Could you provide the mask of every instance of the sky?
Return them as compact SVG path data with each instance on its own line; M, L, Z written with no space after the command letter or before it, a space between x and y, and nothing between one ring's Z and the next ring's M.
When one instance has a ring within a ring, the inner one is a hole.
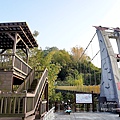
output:
M60 49L64 49L69 52L70 52L72 47L79 46L84 48L85 49L96 31L96 29L92 26L99 26L99 25L107 27L120 27L120 15L119 13L120 9L119 4L120 6L120 0L0 0L0 21L1 23L6 22L27 22L28 25L33 34L34 30L36 30L39 32L39 36L36 38L39 46L43 49L47 47L56 47ZM99 49L99 45L98 43L97 36L96 36L89 48L86 52L91 58L96 54ZM100 59L101 58L96 58L96 59ZM96 60L96 64L97 64L97 60Z

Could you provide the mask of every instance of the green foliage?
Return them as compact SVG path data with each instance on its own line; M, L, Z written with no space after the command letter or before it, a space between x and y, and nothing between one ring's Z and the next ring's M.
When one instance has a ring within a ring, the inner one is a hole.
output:
M39 35L39 32L35 30L33 33L33 36L36 37Z
M47 49L43 50L44 56L45 56L52 51L58 51L60 50L56 47L50 47L52 48L47 47L45 48Z
M74 94L72 94L69 92L65 93L63 93L63 100L64 102L68 102L69 99L71 103L73 103L75 99L74 96Z
M66 78L69 85L76 86L83 85L83 75L82 74L78 74L78 76L77 74L75 79L70 76L69 76Z
M44 58L42 50L37 48L35 48L31 50L30 55L29 64L33 67L35 67L39 65L42 67L43 67L44 62Z
M74 80L74 85L76 86L83 85L83 79L82 74L81 74L76 77L78 78Z
M55 101L60 102L63 100L63 97L61 92L57 93L53 92L53 93L50 97L50 102L54 103Z
M56 85L73 85L71 86L87 85L93 84L95 83L94 79L96 78L96 84L99 84L100 82L100 73L101 73L100 69L96 67L90 62L89 63L90 58L86 55L85 54L84 59L80 60L78 58L80 57L78 53L82 54L83 50L83 48L74 48L72 54L70 54L66 51L64 50L60 50L56 47L53 47L51 48L48 47L44 50L36 48L32 49L30 55L29 64L33 67L39 66L39 69L42 69L47 68L48 69L48 73L49 91L49 99L51 102L56 101L62 101L63 99L71 99L75 98L71 95L67 95L66 98L60 93L57 93L56 95L55 91L56 83L58 84Z
M57 50L53 56L52 62L55 63L57 62L58 63L62 66L65 66L72 61L71 60L69 53L64 50L59 50L58 52Z
M84 61L84 60L90 60L90 57L86 55L84 52L84 49L81 47L79 46L74 47L71 50L72 57L74 61L80 61L81 60L81 61ZM83 53L84 53L84 54Z
M45 51L40 50L42 49L34 48L31 52L30 56L29 63L32 67L37 67L37 70L39 67L39 70L44 70L42 69L47 68L48 70L48 74L49 90L49 97L50 99L52 95L53 96L55 91L54 91L55 89L55 85L54 87L55 81L57 78L57 76L59 72L61 67L60 66L58 63L52 63L51 61L53 56L55 52L56 51L53 51L49 52L45 57L44 52Z

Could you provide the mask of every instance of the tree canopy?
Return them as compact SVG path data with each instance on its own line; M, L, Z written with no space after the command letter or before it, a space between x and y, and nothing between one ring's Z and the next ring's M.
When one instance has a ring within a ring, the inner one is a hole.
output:
M93 65L90 61L90 57L85 54L83 56L82 55L84 51L85 50L81 47L74 47L71 49L71 53L69 53L65 50L60 50L56 47L50 47L52 48L46 47L46 49L44 50L36 48L32 49L30 55L29 64L33 67L37 66L41 66L38 68L42 69L47 68L49 72L48 72L49 90L49 100L52 101L61 100L61 94L59 93L55 94L55 89L56 85L84 85L89 85L100 84L100 69ZM82 56L82 58L82 59L79 58Z

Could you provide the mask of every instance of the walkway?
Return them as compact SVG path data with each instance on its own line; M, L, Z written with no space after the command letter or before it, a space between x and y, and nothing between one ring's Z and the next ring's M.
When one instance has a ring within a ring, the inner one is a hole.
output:
M120 118L118 114L104 113L97 113L88 112L84 113L71 113L70 115L61 113L55 113L55 119L53 120L120 120Z
M80 86L56 86L56 90L61 91L61 90L64 91L71 91L80 92L84 92L91 93L93 90L93 93L99 94L100 92L100 86L99 85L95 85L91 86L82 85Z

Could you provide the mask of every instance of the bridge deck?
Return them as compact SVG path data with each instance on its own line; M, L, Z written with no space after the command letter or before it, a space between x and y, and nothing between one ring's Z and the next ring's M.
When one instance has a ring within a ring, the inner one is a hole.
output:
M57 86L56 89L59 90L65 90L70 91L83 92L92 92L92 90L94 94L95 93L99 94L100 92L100 86L98 85L88 86L83 85L79 86Z
M53 120L120 120L120 118L118 114L106 113L105 112L103 113L98 112L98 113L87 112L79 113L71 113L70 115L66 114L59 112L61 113L55 113L55 119Z

